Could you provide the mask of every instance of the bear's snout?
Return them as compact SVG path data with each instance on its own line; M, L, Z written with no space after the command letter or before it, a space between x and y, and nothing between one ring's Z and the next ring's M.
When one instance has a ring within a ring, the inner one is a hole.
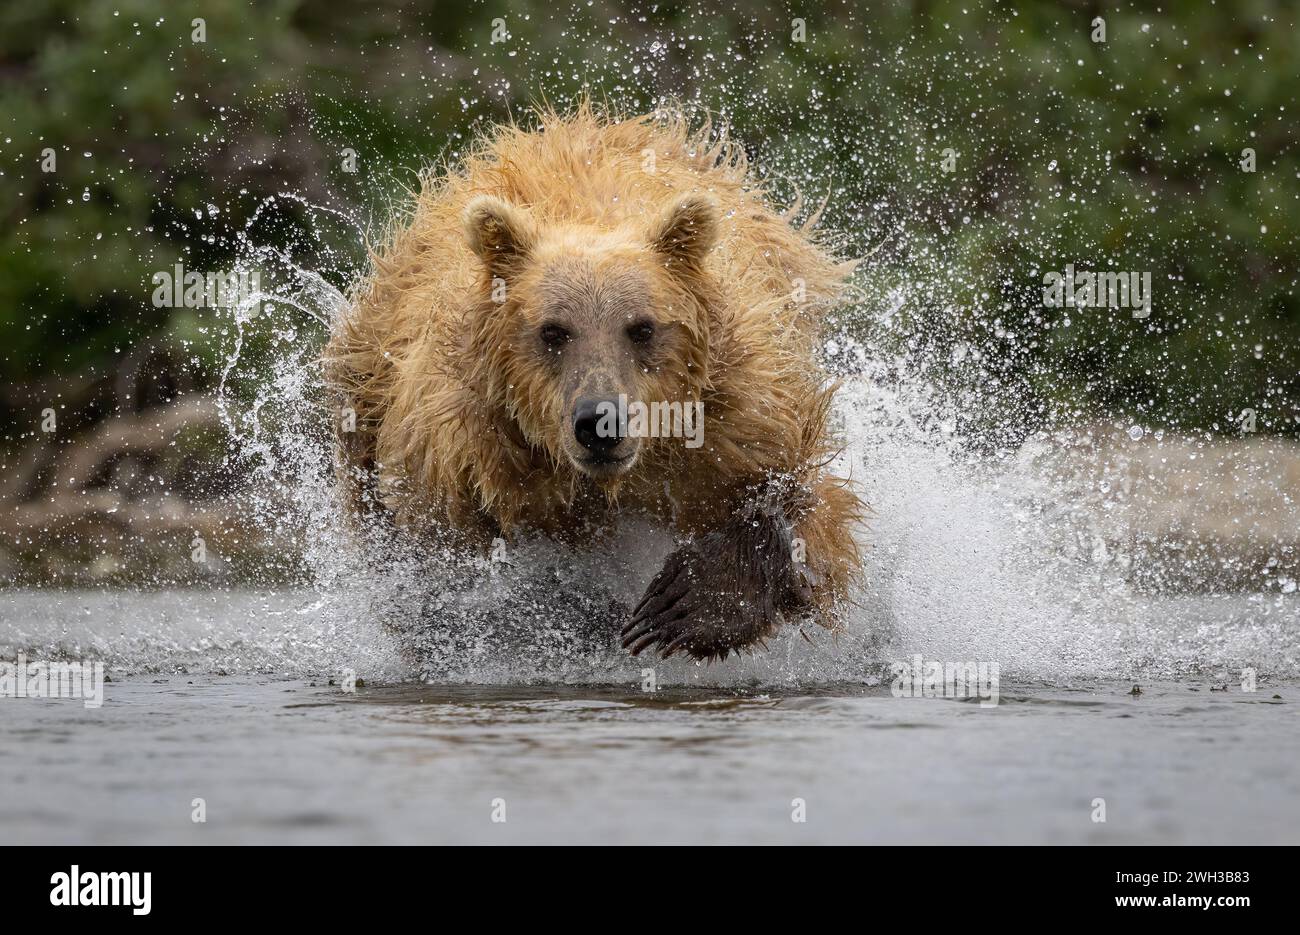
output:
M576 441L597 460L610 460L614 450L626 436L626 420L620 413L618 399L581 398L576 402L573 415L573 433Z

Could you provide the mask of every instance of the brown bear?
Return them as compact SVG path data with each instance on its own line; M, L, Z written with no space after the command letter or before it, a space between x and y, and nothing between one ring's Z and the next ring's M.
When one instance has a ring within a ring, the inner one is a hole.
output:
M675 111L615 120L584 104L571 113L539 112L536 127L499 126L456 166L427 175L413 207L372 259L373 269L325 349L326 376L355 415L355 430L339 433L341 475L352 502L405 528L484 549L493 539L527 532L556 538L597 536L623 513L665 524L679 541L622 630L622 642L634 655L649 647L708 660L760 643L787 617L811 613L830 627L861 564L853 531L863 507L848 483L825 470L836 451L827 429L833 387L814 353L821 319L838 301L852 263L837 262L786 214L774 213L738 145Z

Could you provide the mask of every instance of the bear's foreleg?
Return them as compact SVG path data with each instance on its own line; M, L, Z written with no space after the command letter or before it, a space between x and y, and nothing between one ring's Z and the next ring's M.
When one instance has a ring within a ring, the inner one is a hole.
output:
M777 630L783 616L797 615L813 608L815 590L824 575L803 562L804 543L796 543L795 524L790 520L817 508L807 502L813 491L792 495L780 485L772 483L747 500L723 526L674 551L649 586L622 633L622 645L634 654L655 646L665 658L681 651L697 659L725 659L730 653L761 642Z

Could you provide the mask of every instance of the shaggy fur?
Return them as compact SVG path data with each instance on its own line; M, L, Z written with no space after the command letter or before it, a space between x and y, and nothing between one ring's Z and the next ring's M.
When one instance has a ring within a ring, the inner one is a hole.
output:
M458 541L482 546L495 536L533 529L559 538L596 535L622 511L649 514L668 524L687 542L731 542L744 564L742 516L764 502L775 542L803 539L806 566L775 565L742 581L719 572L742 603L756 586L808 590L824 624L860 567L852 530L862 506L846 483L823 470L831 455L826 421L833 391L814 359L814 345L824 312L836 303L851 263L839 263L768 204L739 147L674 113L611 121L584 105L571 114L541 113L537 130L505 125L480 142L459 165L426 177L411 213L373 258L373 270L326 348L327 376L357 416L356 431L339 435L341 470L357 507L381 512L408 529L451 532ZM704 444L692 451L675 438L646 439L630 470L616 477L592 479L568 457L573 395L599 376L619 380L633 400L703 400ZM582 365L554 362L537 343L537 330L554 307L604 309L645 308L656 338L627 368L605 370L610 351L571 349ZM710 658L764 639L776 624L774 608L807 607L808 601L765 595L758 619L706 640L650 629L631 642ZM685 572L697 587L709 586L708 555Z

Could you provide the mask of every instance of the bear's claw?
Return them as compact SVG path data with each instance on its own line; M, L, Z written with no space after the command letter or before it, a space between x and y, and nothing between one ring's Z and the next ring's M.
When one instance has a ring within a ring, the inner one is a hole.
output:
M679 641L689 633L673 637L674 627L685 626L684 622L694 608L695 602L692 598L689 563L683 549L671 555L663 568L647 588L645 594L633 613L632 620L623 628L622 645L636 655L653 644L660 643L666 651L668 641Z
M681 651L698 660L725 659L732 652L760 642L779 626L781 611L793 611L808 606L814 581L811 571L791 558L789 527L778 508L756 508L744 511L725 527L671 553L649 586L621 634L623 647L635 655L656 645L664 659Z

